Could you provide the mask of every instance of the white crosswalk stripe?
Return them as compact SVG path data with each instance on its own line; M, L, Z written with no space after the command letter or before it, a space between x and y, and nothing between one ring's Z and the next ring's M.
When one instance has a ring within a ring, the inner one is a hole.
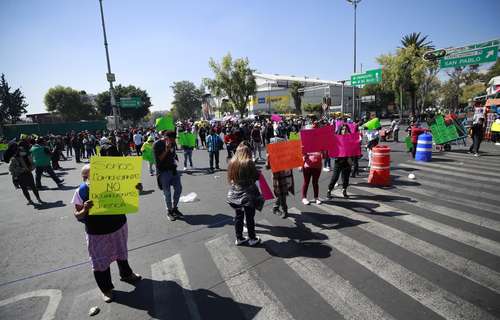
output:
M493 177L489 177L477 176L469 174L461 173L452 171L448 171L447 174L450 175L454 176L468 179L473 180L485 182L495 183L498 179ZM409 164L403 163L398 165L401 167L406 168L415 168L419 170L426 171L438 174L442 174L443 173L442 169L435 168L431 168L421 164L413 163Z
M248 314L248 310L244 308L241 309L244 314L246 319L257 319L268 320L293 319L293 318L267 285L251 270L248 270L249 266L244 256L230 241L227 235L209 241L205 244L210 254L222 277L225 281L234 298L237 302L256 306L262 308L256 315Z
M300 257L284 258L284 262L301 278L305 281L334 309L346 319L389 320L394 318L370 300L357 289L333 270L317 259ZM261 236L263 240L273 240L277 242L283 241L287 241L288 238L282 238L266 234ZM261 223L267 225L272 225L266 220L262 220Z
M467 259L403 232L394 228L375 221L364 215L356 213L338 206L333 207L325 204L317 207L331 214L340 214L351 219L367 222L363 224L358 225L358 227L371 233L376 236L384 239L395 244L440 266L463 277L467 278L500 294L500 273Z
M446 319L496 319L492 315L470 303L443 289L426 279L416 274L386 257L378 253L361 243L340 233L339 231L331 229L323 229L313 225L307 225L314 232L320 232L328 236L328 243L334 248L340 251L367 269L399 290Z
M490 163L499 165L498 164L498 158L496 157L485 157L479 157L477 158L470 154L466 154L450 152L445 152L447 153L443 153L444 157L449 158L458 159L462 161L466 161L468 162L480 164L483 163Z
M430 212L434 212L443 215L469 223L477 225L495 231L500 232L500 221L491 219L455 209L450 209L444 206L438 205L433 203L431 204L424 201L418 200L414 206L426 209ZM354 188L371 193L371 194L383 196L401 196L403 194L397 193L397 189L392 191L376 188L371 188L357 185L353 185ZM410 203L412 206L414 205Z
M180 254L175 255L156 263L151 266L152 275L152 279L156 280L153 285L153 295L156 314L161 319L167 318L168 315L164 314L165 309L164 306L169 302L164 299L162 290L160 289L161 283L160 281L170 281L178 283L183 289L182 291L190 314L190 318L196 320L201 318L196 304L194 298L191 293L191 286Z
M494 177L500 178L500 173L489 170L484 164L482 168L477 167L475 168L468 168L460 166L455 163L451 164L436 163L428 162L427 163L423 162L411 162L410 165L415 165L419 167L421 166L440 169L443 170L449 170L453 172L460 172L468 174L479 174Z

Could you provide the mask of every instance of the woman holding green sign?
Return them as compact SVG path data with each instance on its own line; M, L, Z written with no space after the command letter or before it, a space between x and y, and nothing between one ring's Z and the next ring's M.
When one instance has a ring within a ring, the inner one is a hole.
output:
M85 224L85 228L87 241L87 245L93 271L96 282L103 295L103 300L108 303L113 300L112 289L114 288L111 277L110 269L110 265L113 261L117 262L121 279L123 282L133 283L141 279L141 276L133 272L128 263L128 248L127 246L128 234L127 220L125 214L115 215L89 215L89 211L93 205L89 199L90 189L89 179L90 173L90 165L87 164L82 168L81 173L83 182L75 192L71 202L75 205L75 210L74 214L77 220Z

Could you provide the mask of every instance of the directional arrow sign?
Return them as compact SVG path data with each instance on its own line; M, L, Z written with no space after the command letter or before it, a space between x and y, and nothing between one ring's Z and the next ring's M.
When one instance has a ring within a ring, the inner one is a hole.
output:
M445 57L440 60L440 68L444 68L461 67L469 65L482 64L482 63L493 62L497 60L498 52L498 46L493 46L491 47L481 48L460 52L456 52L449 55Z
M142 102L140 98L141 97L131 97L129 98L120 98L120 107L125 108L138 108L142 106Z
M369 84L378 83L382 81L382 69L376 69L372 70L369 70L364 73L360 74L355 74L351 76L351 84L354 86Z

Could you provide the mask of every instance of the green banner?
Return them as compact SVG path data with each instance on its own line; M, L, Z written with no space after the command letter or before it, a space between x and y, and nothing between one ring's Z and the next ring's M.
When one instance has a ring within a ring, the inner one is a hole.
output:
M196 144L196 135L193 133L183 132L179 134L179 142L181 146L186 147L190 147L194 148Z
M290 132L289 140L300 140L300 136L298 132Z
M435 123L430 126L433 137L434 142L437 144L444 144L448 142L456 140L459 136L456 127L453 125L447 126L442 115L438 115L435 120Z
M376 69L372 70L369 70L364 73L360 74L356 74L351 76L351 85L355 86L368 84L379 83L382 81L382 69Z
M170 131L174 131L175 129L173 118L171 115L166 115L166 116L159 118L157 118L155 123L156 125L156 130L160 131L165 130Z

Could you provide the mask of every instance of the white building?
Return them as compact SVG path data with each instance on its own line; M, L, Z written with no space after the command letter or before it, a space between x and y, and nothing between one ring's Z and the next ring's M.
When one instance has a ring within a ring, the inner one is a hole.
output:
M274 110L274 106L285 104L295 111L295 105L292 96L290 95L289 88L293 82L300 82L304 87L302 101L302 107L306 104L323 104L323 98L327 98L330 103L328 107L332 107L336 111L340 111L342 105L345 112L352 112L352 102L353 90L351 86L343 85L341 81L323 80L318 78L302 77L273 74L254 73L257 85L257 90L256 95L249 101L249 113L253 114L266 113L272 113ZM359 94L357 88L355 94ZM342 95L344 99L342 104Z

